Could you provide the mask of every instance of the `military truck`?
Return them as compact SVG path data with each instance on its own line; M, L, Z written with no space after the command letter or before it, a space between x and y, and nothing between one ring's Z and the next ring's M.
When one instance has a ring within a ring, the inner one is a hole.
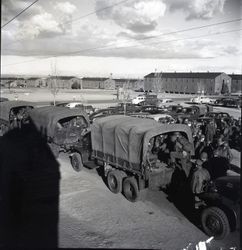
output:
M92 159L96 161L99 165L103 166L104 174L106 178L109 189L114 193L120 193L122 190L124 195L129 201L134 202L138 200L140 196L140 190L150 187L154 188L159 187L164 187L170 182L173 169L165 164L158 164L153 167L150 163L148 158L149 156L148 152L151 145L150 141L157 137L162 135L167 136L174 134L175 132L179 132L190 142L193 148L193 142L191 130L188 126L179 124L160 124L153 120L119 115L114 115L101 118L95 121L91 126ZM194 154L194 149L192 148L192 154Z
M90 131L89 129L90 125L89 121L88 116L84 111L77 109L70 109L65 107L45 106L47 107L36 108L30 112L30 119L31 125L35 127L41 134L46 140L53 154L57 158L60 152L64 152L69 154L71 161L72 166L75 171L80 171L83 166L84 162L88 161L91 148L90 141Z
M34 108L34 104L29 102L23 101L3 101L5 102L0 102L0 136L2 136L8 131L11 129L15 128L19 128L23 125L27 123L28 123L29 112Z

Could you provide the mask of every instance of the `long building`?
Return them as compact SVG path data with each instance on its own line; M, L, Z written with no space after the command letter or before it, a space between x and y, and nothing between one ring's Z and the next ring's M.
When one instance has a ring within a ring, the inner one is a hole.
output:
M240 92L241 94L242 90L242 75L240 74L231 74L228 76L230 76L232 80L231 85L231 92L234 93Z
M186 94L203 94L210 95L226 93L231 93L231 77L225 73L221 72L170 72L163 72L159 73L150 73L144 77L144 90L151 90L156 92L160 92Z

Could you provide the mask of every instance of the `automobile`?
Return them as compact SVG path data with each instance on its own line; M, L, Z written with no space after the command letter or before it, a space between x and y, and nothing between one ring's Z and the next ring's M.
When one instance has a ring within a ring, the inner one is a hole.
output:
M215 106L219 106L228 107L240 108L241 107L241 103L240 99L232 98L220 98L222 99L217 99L214 103Z
M226 176L220 177L213 181L208 184L206 189L204 193L199 196L203 202L200 206L201 221L202 227L204 231L208 236L212 236L216 239L223 239L227 237L230 232L234 231L239 228L240 224L240 174L235 176Z
M80 171L81 167L84 163L88 161L89 157L90 147L90 126L89 119L87 113L79 109L71 109L64 107L47 106L34 109L30 112L30 125L34 127L45 139L47 143L55 158L58 158L59 154L61 151L69 154L71 161L72 166L75 171Z
M0 102L10 101L9 100L9 99L4 97L0 97Z
M28 123L29 114L30 110L34 108L34 104L30 102L20 101L3 101L5 102L0 102L0 136L2 136L8 131L11 129L15 128L19 128Z
M175 204L179 203L186 207L187 211L198 219L200 219L200 225L203 230L208 236L213 237L218 241L227 237L229 233L234 231L240 227L240 174L241 170L240 167L230 164L228 170L223 174L225 175L203 182L204 186L202 192L195 195L199 198L199 202L196 202L194 193L192 192L190 174L187 176L183 169L182 169L176 165L173 174L172 179L167 190L168 194Z
M196 96L198 97L194 97L189 100L193 103L199 103L204 104L204 103L208 104L212 104L214 102L211 98L204 96Z
M163 124L173 124L177 121L170 115L166 114L154 114L152 115L153 114L149 115L146 118L155 120L156 121Z
M107 116L118 114L122 113L123 115L124 113L124 111L120 111L112 108L108 108L104 109L100 109L96 111L89 115L90 124L91 123L92 123L97 119Z
M227 113L225 112L209 112L205 114L204 117L210 117L214 119L216 120L214 121L221 121L221 119L227 122L229 122L234 119Z
M182 113L183 107L182 105L178 104L176 105L170 105L167 107L167 111L170 115L174 116L173 115L179 114L177 113Z
M133 99L132 100L131 102L134 104L137 104L142 106L147 105L156 105L158 101L157 95L153 94L152 94L146 93L148 94L139 95Z
M79 108L83 110L89 114L93 113L95 110L92 105L85 105L80 102L60 102L58 103L54 106L60 107L75 108Z
M142 112L147 112L151 114L159 114L166 113L167 111L167 109L163 107L158 107L154 105L148 105L146 106L142 106L141 111Z
M159 99L157 105L160 106L161 104L161 106L168 103L172 103L174 101L171 99Z
M130 103L118 103L118 105L116 106L109 107L109 108L117 111L118 112L120 111L125 112L123 111L130 112L137 112L141 111L141 107L137 105Z
M197 119L202 116L203 116L208 112L208 108L207 105L191 105L193 106L183 107L182 110L177 113L176 113L172 115L177 118L181 117L179 118Z
M160 136L168 136L174 132L178 132L186 138L192 146L191 155L194 154L193 142L191 130L188 126L181 124L160 124L154 120L120 115L114 115L101 118L92 123L91 130L92 160L98 162L103 171L107 184L111 192L116 194L122 192L126 199L133 203L140 199L140 191L146 188L158 188L162 186L165 186L170 182L173 169L166 164L159 164L154 167L148 161L149 154L148 153L151 141Z
M65 106L69 103L67 102L57 102L56 101L55 106L60 107L67 107ZM54 105L52 102L51 105Z
M132 101L132 104L138 104L144 101L145 101L146 97L145 95L140 95L138 96L133 99L132 99L131 103Z

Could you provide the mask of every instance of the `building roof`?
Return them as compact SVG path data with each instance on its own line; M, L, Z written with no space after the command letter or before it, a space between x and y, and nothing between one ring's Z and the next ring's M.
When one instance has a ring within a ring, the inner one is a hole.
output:
M40 79L42 78L36 77L31 77L26 80L35 80Z
M240 74L229 74L229 75L232 79L233 80L242 80L242 75Z
M140 81L140 79L113 79L117 82L132 82L130 83Z
M93 81L104 81L109 79L110 78L96 77L83 77L82 80Z
M50 79L56 79L54 78L61 80L69 80L74 78L78 78L74 76L50 76Z
M211 79L215 78L223 73L221 72L165 72L155 73L153 72L149 74L143 77L146 78L155 78L157 73L157 77L158 76L160 75L163 78L196 78Z
M18 80L24 80L24 78L18 77L1 77L0 79L3 80L9 80L13 81Z

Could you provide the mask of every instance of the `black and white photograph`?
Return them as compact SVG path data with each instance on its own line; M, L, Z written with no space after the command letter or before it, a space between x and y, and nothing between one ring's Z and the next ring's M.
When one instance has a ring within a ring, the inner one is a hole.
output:
M171 250L240 250L240 205L242 66L242 0L1 0L1 67L0 90L0 249L62 249L148 249Z

